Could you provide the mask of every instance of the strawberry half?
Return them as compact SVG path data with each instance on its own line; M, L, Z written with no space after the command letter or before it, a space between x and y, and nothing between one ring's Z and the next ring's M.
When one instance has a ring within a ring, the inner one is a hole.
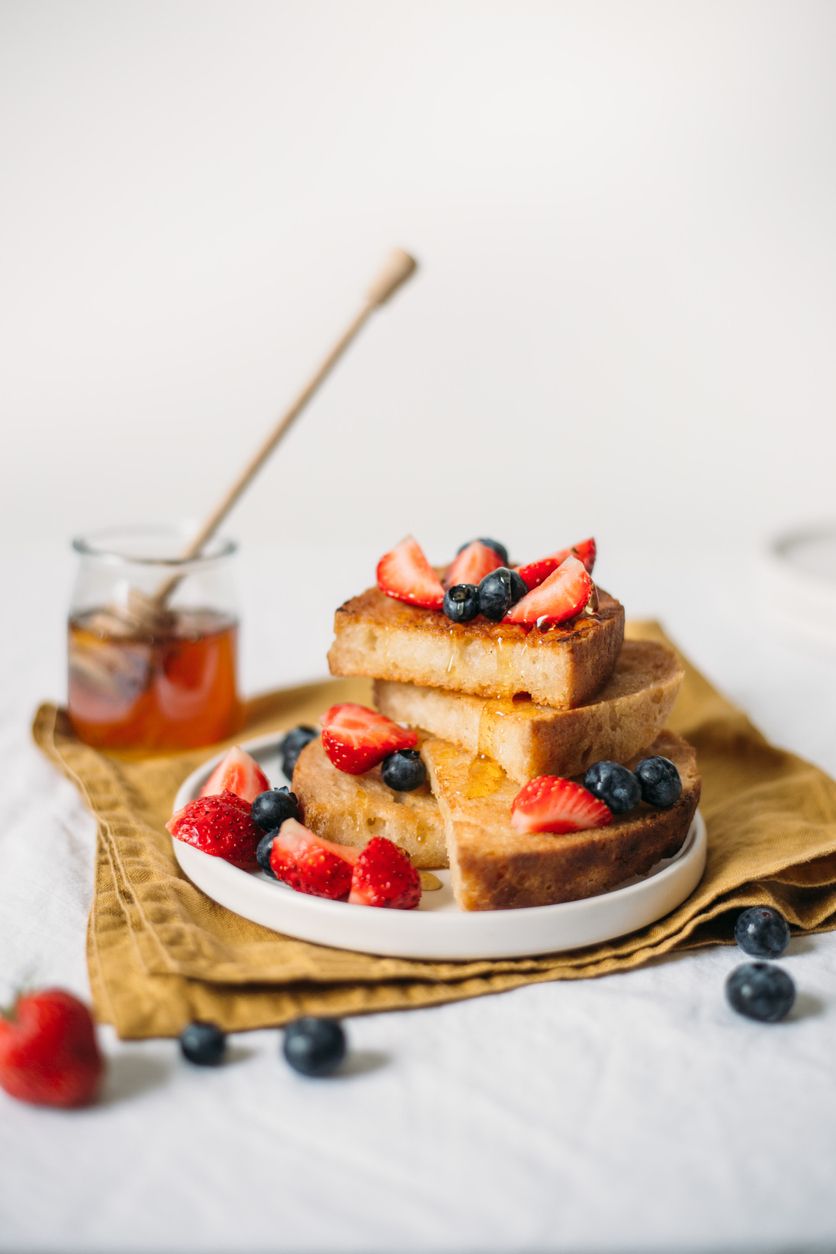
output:
M218 794L228 791L250 803L261 793L270 789L270 782L253 757L238 746L230 749L213 771L200 793L200 797Z
M353 865L359 858L358 850L330 842L318 836L293 819L286 819L273 841L270 854L270 866L277 878L295 890L306 894L337 900L347 898L352 886Z
M533 779L522 788L513 801L511 809L511 825L519 833L547 832L561 834L605 826L612 822L613 812L599 799L581 785L571 780L556 776L545 775Z
M456 557L444 576L444 586L448 588L461 584L478 585L485 576L504 564L495 550L477 539L466 546Z
M379 589L389 597L423 608L441 610L444 597L444 588L417 541L412 536L408 536L378 561L376 576Z
M359 704L346 703L332 706L321 718L323 729L321 742L327 756L333 765L342 771L354 775L362 774L378 764L386 757L397 750L414 748L418 741L416 732L402 727L377 712Z
M238 867L247 868L256 866L256 849L264 832L252 821L250 804L228 790L220 794L207 795L193 800L173 815L166 826L172 836L213 856L220 857Z
M589 575L579 559L570 554L557 569L541 584L522 598L506 615L504 621L526 625L549 626L565 622L577 616L589 601L594 585Z
M569 548L561 550L551 555L517 568L518 572L530 590L538 586L571 554L578 558L583 564L587 571L591 576L597 553L597 547L594 538L589 538Z
M420 877L406 853L391 841L383 837L374 837L358 856L354 867L349 903L376 907L400 909L413 909L419 904L421 897Z

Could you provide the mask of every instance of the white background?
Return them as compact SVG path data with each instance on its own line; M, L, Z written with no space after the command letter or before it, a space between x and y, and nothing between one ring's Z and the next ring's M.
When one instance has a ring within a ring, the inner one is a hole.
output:
M26 744L26 723L38 698L61 695L69 534L109 523L200 515L341 326L390 243L419 255L422 274L374 321L238 512L231 529L243 541L244 678L250 690L323 673L331 607L368 580L375 556L408 529L440 560L470 535L491 532L526 557L596 532L603 579L634 613L659 615L693 656L773 737L836 770L836 658L779 633L759 604L754 562L767 534L834 513L836 367L836 5L809 3L230 3L0 2L0 550L4 595L0 740L7 769L0 840L0 999L23 978L84 989L83 928L89 897L92 824L72 792ZM294 1081L275 1061L275 1032L236 1041L234 1065L208 1076L184 1070L171 1043L118 1046L106 1035L112 1068L104 1105L71 1118L0 1104L0 1248L56 1251L286 1249L834 1249L834 937L797 941L787 963L801 989L795 1021L768 1031L731 1019L720 990L736 954L720 949L601 981L556 985L410 1015L372 1017L352 1024L356 1073L320 1088Z

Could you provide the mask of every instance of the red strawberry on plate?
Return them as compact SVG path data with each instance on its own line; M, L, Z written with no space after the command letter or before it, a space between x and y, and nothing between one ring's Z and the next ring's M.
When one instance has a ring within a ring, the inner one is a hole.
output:
M413 909L419 904L421 896L420 878L406 853L391 841L383 837L374 837L358 856L354 868L349 903L378 907L401 909Z
M270 782L253 757L241 748L235 746L229 750L223 759L215 768L200 792L201 797L230 791L250 804L260 793L270 789Z
M419 607L440 610L444 600L444 588L417 541L412 536L408 536L381 558L377 566L377 583L380 590L390 597Z
M589 601L594 586L590 577L580 560L571 554L545 581L526 595L508 612L503 621L525 625L536 625L543 627L559 624L577 616Z
M551 555L519 567L517 569L530 591L538 586L571 554L578 558L583 564L587 571L591 576L597 553L597 547L594 538L589 538L569 548L561 550Z
M461 550L445 573L444 586L448 588L461 584L478 585L485 576L503 565L503 563L496 550L476 539Z
M198 797L176 812L166 826L172 836L213 856L220 857L241 869L256 866L256 850L260 839L265 833L252 821L250 804L227 789L224 793Z
M613 812L599 799L581 785L571 780L557 776L545 775L533 779L522 788L513 801L511 809L511 825L519 833L547 832L561 834L605 826L612 822Z
M95 1026L88 1007L71 994L61 989L48 989L20 996L7 1016L0 1015L0 1086L13 1097L32 1104L68 1108L87 1105L95 1099L105 1070L105 1063L97 1042Z
M311 895L337 900L347 898L352 886L353 867L359 856L359 850L328 841L318 836L293 819L286 819L272 843L270 855L271 868L278 879L297 891Z
M331 707L322 717L322 745L331 763L344 772L355 775L367 772L396 750L415 748L418 736L413 730L405 729L379 713L359 704L345 703Z

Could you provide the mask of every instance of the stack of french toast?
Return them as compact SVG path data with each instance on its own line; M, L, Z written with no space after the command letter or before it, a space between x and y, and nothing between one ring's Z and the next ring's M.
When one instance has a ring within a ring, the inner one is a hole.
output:
M383 835L405 850L417 868L450 868L455 901L466 911L529 907L587 898L648 873L662 858L673 856L686 840L699 797L700 783L693 747L664 727L684 675L674 651L657 642L624 639L624 608L593 581L596 545L591 539L524 565L511 565L505 546L486 538L466 543L447 567L433 567L416 541L410 536L380 559L376 585L338 608L335 618L335 639L328 658L332 674L372 678L375 711L367 711L370 728L388 722L415 730L414 748L400 749L370 769L359 770L328 750L327 730L301 750L292 778L308 827L326 840L363 846L372 836ZM353 733L363 739L363 707L355 706Z

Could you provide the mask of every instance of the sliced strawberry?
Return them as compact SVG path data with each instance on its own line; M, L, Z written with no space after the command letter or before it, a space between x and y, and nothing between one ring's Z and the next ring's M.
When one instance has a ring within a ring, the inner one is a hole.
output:
M605 826L612 822L613 812L599 799L581 785L571 780L557 776L545 775L533 779L522 788L513 801L511 809L511 825L519 833L547 832L561 834Z
M264 832L252 821L250 804L228 790L221 793L198 797L176 812L166 826L168 831L176 838L197 848L210 855L220 857L238 867L245 868L256 866L256 848Z
M270 855L270 866L277 878L299 892L335 900L347 898L351 889L353 866L359 856L358 850L330 842L318 836L293 819L286 819L272 843Z
M218 794L229 791L246 801L251 803L260 793L270 789L270 782L253 757L236 745L230 749L213 771L200 793L200 797Z
M322 717L322 745L328 758L335 767L349 774L358 775L371 769L396 750L415 748L418 736L413 730L405 729L377 712L359 704L345 703L330 708Z
M461 584L478 585L485 576L504 564L497 551L476 539L466 546L456 557L444 576L444 586L448 588Z
M444 588L417 541L412 536L408 536L381 558L377 566L377 583L380 590L390 597L417 606L430 609L441 609L444 597Z
M421 898L421 885L419 876L406 853L391 841L383 837L374 837L365 847L355 862L349 903L385 908L410 909L417 907Z
M549 626L565 622L577 616L588 602L594 586L590 577L583 565L575 556L569 555L557 569L538 587L527 594L508 612L503 621L527 625Z
M597 553L597 547L594 538L589 538L569 548L561 550L551 555L516 568L530 590L538 586L571 554L575 556L582 562L588 573L592 573Z

